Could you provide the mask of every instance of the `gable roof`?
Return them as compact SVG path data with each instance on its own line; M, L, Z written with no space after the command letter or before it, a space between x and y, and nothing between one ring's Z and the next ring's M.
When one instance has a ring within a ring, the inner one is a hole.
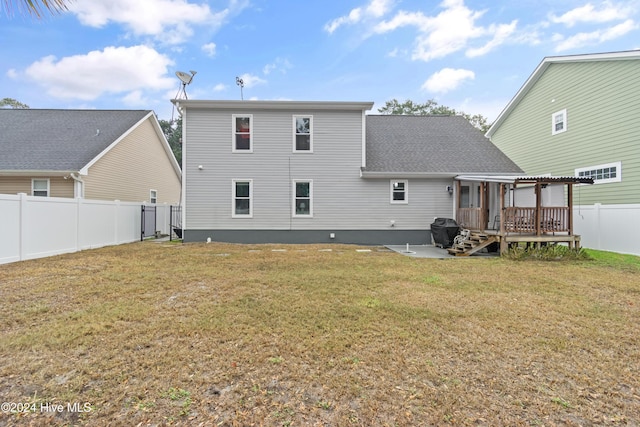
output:
M86 168L130 132L138 124L152 116L156 122L155 116L151 110L67 110L45 109L0 109L0 171L7 173L34 172L78 172ZM158 124L155 131L168 147L161 129ZM179 174L179 166L173 159L174 166Z
M551 64L601 61L624 60L636 60L640 59L640 50L634 50L630 51L624 51L604 53L574 55L562 56L553 56L545 57L520 89L507 105L494 122L485 135L489 138L492 136L506 119L513 110L537 82Z
M366 120L366 166L362 171L363 177L406 176L427 177L443 176L450 177L460 174L522 174L523 171L462 116L423 116L401 115L367 115Z

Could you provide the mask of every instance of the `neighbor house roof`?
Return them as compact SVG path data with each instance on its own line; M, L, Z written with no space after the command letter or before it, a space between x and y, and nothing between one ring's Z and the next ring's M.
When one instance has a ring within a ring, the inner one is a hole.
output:
M0 173L41 172L78 172L88 166L124 137L139 123L153 115L152 110L68 110L46 109L0 109ZM158 124L156 131L161 139L165 139Z
M442 176L450 177L462 174L522 174L523 171L462 116L422 116L400 115L367 115L366 120L366 166L361 170L364 177L404 176L429 177Z
M640 50L635 50L631 51L624 51L603 53L545 57L520 89L507 105L494 122L487 132L486 136L490 138L494 134L504 121L542 76L549 66L553 64L565 63L588 62L601 61L636 60L640 59Z

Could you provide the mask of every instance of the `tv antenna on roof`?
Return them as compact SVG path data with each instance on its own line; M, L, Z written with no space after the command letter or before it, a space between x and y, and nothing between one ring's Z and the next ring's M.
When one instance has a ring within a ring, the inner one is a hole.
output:
M186 85L190 84L193 78L197 72L192 70L190 70L190 74L180 71L176 71L175 73L177 77L181 80L182 84L182 85L175 97L176 99L180 99L179 96L181 92L184 94L184 99L188 99L186 92Z
M243 92L244 82L242 78L238 77L236 77L236 84L240 87L241 91L241 100L243 100Z

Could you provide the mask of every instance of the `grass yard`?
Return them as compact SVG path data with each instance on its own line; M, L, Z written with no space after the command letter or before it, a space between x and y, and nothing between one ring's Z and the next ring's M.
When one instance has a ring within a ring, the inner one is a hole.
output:
M0 266L0 399L3 403L0 426L90 425L361 426L470 425L548 426L640 426L640 259L597 253L591 261L513 261L497 258L415 259L381 249L334 245L272 245L180 244L143 242Z

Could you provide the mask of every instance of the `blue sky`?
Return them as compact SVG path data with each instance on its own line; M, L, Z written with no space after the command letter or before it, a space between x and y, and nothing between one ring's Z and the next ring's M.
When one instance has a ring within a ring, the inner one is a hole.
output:
M71 0L69 11L40 20L3 10L4 2L0 2L0 98L13 98L34 108L153 109L162 120L173 116L171 101L181 86L175 71L198 71L186 91L189 99L240 99L241 92L235 77L244 79L243 99L278 100L373 101L373 114L391 98L424 102L430 99L469 114L481 114L493 121L544 57L640 49L640 0L445 0L441 1L409 0L307 0Z

